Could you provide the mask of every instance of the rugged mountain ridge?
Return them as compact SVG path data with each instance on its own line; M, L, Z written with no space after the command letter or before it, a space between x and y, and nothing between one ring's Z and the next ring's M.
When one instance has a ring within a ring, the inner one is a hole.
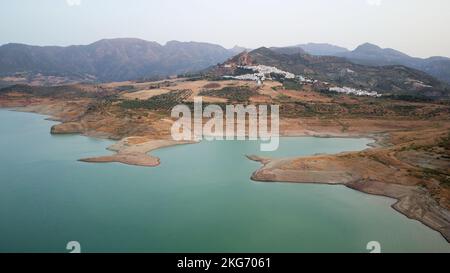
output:
M70 83L74 81L89 82L100 82L134 80L144 78L149 79L173 75L197 72L222 62L249 49L237 46L231 49L226 49L219 45L204 43L171 41L164 45L139 39L123 38L119 39L104 39L88 45L81 45L64 47L52 46L32 46L21 44L7 44L0 47L0 77L16 76L12 81L0 79L0 87L18 83L28 83L45 84L50 77L48 85L57 85ZM392 77L398 74L405 74L401 70L407 71L424 80L416 81L413 85L413 91L421 84L437 87L437 82L415 71L400 68L399 65L419 70L433 76L438 80L450 83L450 59L445 57L432 57L427 59L415 58L393 49L383 49L375 45L367 43L362 45L351 51L333 45L309 43L290 47L273 47L268 50L281 55L291 55L290 67L324 80L328 79L340 83L351 83L355 86L364 87L376 87L385 90L391 86L394 92L407 89L408 85L402 84ZM372 74L375 70L387 72L386 80L383 84L381 77L374 83L364 83L370 76L364 77L361 73L367 72ZM378 69L374 68L368 69L367 66L392 66ZM339 66L341 69L339 78L336 70ZM348 71L360 72L351 76ZM286 56L282 58L284 63L288 63ZM354 64L365 66L364 70ZM16 78L25 79L15 83ZM389 73L388 70L396 70L396 73ZM324 73L312 73L316 70ZM428 89L426 96L430 93Z
M336 46L325 44L317 44L297 45L309 54L321 56L325 55L332 56L343 57L354 63L359 64L375 66L402 65L422 71L431 75L442 81L450 83L450 58L444 57L417 58L413 57L394 49L388 48L382 48L376 45L369 43L364 43L352 51L347 50Z
M423 71L445 82L450 83L450 58L442 57L432 57L424 59L420 58L412 57L399 51L389 48L384 49L372 44L367 43L358 47L353 51L335 54L337 56L344 57L355 63L361 64L382 66L385 65L403 65Z
M21 44L7 44L0 47L0 76L6 76L18 73L39 74L77 78L82 80L88 78L100 81L118 81L134 79L145 77L165 76L197 71L224 61L234 55L233 51L225 49L221 46L207 43L171 41L164 45L139 39L122 38L124 39L104 39L88 45L62 47L52 46L32 46Z

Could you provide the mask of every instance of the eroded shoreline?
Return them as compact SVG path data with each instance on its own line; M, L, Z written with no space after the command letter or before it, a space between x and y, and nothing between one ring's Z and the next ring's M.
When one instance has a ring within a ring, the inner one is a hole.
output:
M341 153L334 155L324 155L277 159L248 155L247 159L261 163L264 166L252 173L251 180L259 182L270 182L291 183L312 184L335 185L343 185L354 190L368 194L387 197L397 200L391 207L410 219L417 220L434 230L438 231L450 244L450 212L441 206L421 187L387 183L375 180L349 172L347 168L339 164L333 164L335 157L346 156L352 153Z

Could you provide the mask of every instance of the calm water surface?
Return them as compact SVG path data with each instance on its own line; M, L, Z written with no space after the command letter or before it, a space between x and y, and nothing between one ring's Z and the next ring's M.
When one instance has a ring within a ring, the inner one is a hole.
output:
M0 110L0 252L66 252L65 247L68 241L80 241L83 252L311 252L366 252L366 243L375 240L381 243L383 251L393 252L442 251L450 252L450 246L441 235L418 222L409 219L390 208L394 200L364 194L339 186L253 182L248 178L260 165L245 158L244 154L255 154L279 157L357 150L364 149L371 141L366 139L312 138L283 138L278 152L265 154L259 152L259 143L246 141L210 142L162 149L153 153L161 158L162 165L155 168L136 167L119 164L92 164L77 162L79 158L108 154L105 149L113 142L75 135L65 136L53 136L49 134L50 126L56 124L40 115Z

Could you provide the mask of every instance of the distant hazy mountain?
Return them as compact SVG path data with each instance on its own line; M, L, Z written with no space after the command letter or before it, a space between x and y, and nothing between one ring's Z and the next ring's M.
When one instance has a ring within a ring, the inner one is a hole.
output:
M301 44L296 46L301 48L308 53L312 55L325 56L333 56L337 54L348 52L349 50L343 47L341 47L325 43L310 43L306 44Z
M251 49L243 47L237 45L232 48L228 50L235 55L239 54L245 51L251 51Z
M289 47L272 47L269 49L277 53L282 54L307 54L307 52L300 47L296 46L293 46Z
M366 43L357 47L355 50L351 51L334 54L333 55L345 57L359 63L374 65L386 65L399 64L406 65L410 66L421 59L418 58L413 58L399 51L389 48L383 49L376 45L368 43Z
M68 77L84 79L91 78L101 81L117 81L158 76L165 76L197 71L222 62L234 55L233 51L225 49L221 46L207 43L187 42L179 42L175 41L169 42L165 45L138 39L104 39L89 45L63 47L49 46L42 47L19 44L7 44L0 47L0 75L5 76L20 72Z
M324 82L329 82L341 86L346 86L368 90L376 91L384 94L401 95L422 96L434 98L448 97L449 91L448 85L425 73L415 69L400 65L382 66L372 66L356 64L344 58L332 56L315 56L305 53L290 54L289 50L277 48L271 49L263 47L250 52L245 52L234 57L222 65L217 66L209 71L212 76L229 75L238 71L238 66L243 65L254 65L259 64L276 67L285 71L304 76Z
M442 57L433 57L424 59L412 57L399 51L389 48L384 49L374 44L366 43L359 46L354 50L350 51L345 48L329 44L311 43L294 46L301 48L306 52L312 55L321 56L334 56L347 58L349 60L354 63L375 66L398 65L402 65L425 72L444 82L450 83L450 58Z
M383 49L376 45L365 43L365 44L358 46L355 50L346 52L335 53L329 55L344 57L353 62L359 64L382 66L385 65L402 65L420 70L433 76L440 80L450 83L450 59L445 57L433 57L425 59L412 57L399 51L389 48Z

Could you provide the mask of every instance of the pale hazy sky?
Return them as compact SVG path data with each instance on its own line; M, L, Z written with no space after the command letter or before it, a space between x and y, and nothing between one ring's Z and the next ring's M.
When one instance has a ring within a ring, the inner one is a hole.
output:
M363 42L371 42L381 46L394 48L414 56L426 57L436 55L450 56L450 0L444 0L0 0L0 44L15 42L37 45L55 45L88 44L102 38L133 37L164 43L171 40L208 42L220 44L228 48L236 44L252 48L263 46L284 46L310 42L327 42L352 49Z

